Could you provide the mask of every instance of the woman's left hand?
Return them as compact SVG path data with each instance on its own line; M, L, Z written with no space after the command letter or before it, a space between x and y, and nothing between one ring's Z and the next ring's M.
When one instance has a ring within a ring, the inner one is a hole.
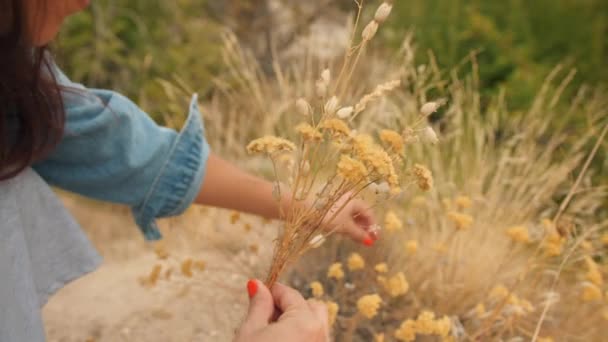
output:
M362 243L367 246L372 246L378 238L379 230L373 212L364 200L356 199L352 199L346 205L332 221L327 223L325 229L329 231L334 231L348 236L354 240ZM347 193L335 204L328 217L334 216L331 213L341 208L349 199L351 194Z

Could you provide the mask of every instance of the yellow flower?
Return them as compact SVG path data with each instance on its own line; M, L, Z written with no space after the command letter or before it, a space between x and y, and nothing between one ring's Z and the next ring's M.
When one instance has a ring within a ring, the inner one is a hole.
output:
M448 213L448 217L455 225L457 230L464 230L470 228L473 222L473 217L467 214L460 213L453 211Z
M328 278L333 278L337 280L341 280L344 276L344 272L342 268L342 264L338 262L333 264L329 267L327 274Z
M601 289L597 286L596 285L591 283L585 282L583 285L583 290L581 294L581 299L586 302L598 301L602 300L602 296Z
M256 139L250 142L247 147L247 151L251 154L261 153L272 154L279 152L289 152L295 150L295 145L291 142L285 139L272 136L264 136L264 137Z
M402 136L398 133L392 130L380 130L380 140L389 147L391 151L397 154L402 154L405 145Z
M385 341L384 334L385 333L378 333L380 334L375 334L374 337L374 342L383 342Z
M370 178L380 178L377 180L385 180L394 190L399 187L399 178L395 171L393 163L391 158L386 151L374 143L372 136L361 134L353 137L353 147L358 159L362 161L370 172L371 173Z
M480 303L476 305L475 309L474 309L476 314L478 318L482 318L485 315L486 311L485 305L482 303Z
M416 340L416 322L410 319L404 321L396 331L394 335L397 340L406 342L410 342Z
M295 128L297 132L301 134L304 141L317 142L322 141L323 137L323 135L316 129L309 124L307 123L299 123Z
M357 253L352 253L349 257L347 263L348 268L350 271L354 271L362 269L365 267L365 262L363 258Z
M601 241L604 246L608 246L608 233L604 233L601 238Z
M405 248L406 252L408 255L412 255L416 253L418 249L418 242L415 240L407 240L405 244Z
M452 322L450 318L448 316L444 316L444 317L435 321L435 329L434 333L439 336L442 337L447 337L450 332L452 326Z
M506 233L513 241L518 242L526 243L530 242L529 234L528 229L524 226L515 226L508 229L507 229Z
M311 282L309 286L311 288L313 296L316 298L320 298L323 296L324 292L323 286L320 282L316 281L312 282Z
M429 191L433 186L433 182L432 173L424 166L419 164L415 164L412 171L416 179L417 184L420 189L424 191Z
M384 273L388 272L388 267L386 263L380 263L376 265L375 265L374 269L379 273Z
M393 232L402 229L403 225L401 221L397 215L392 211L388 211L385 216L384 223L385 229L389 232Z
M338 163L337 168L337 172L339 176L353 184L357 184L367 179L368 171L363 163L350 157L346 155L342 155Z
M382 300L380 296L376 294L372 294L370 295L366 295L361 297L357 302L357 307L360 314L369 319L370 319L376 316L379 308L382 302Z
M594 260L589 256L585 256L585 261L588 271L586 275L586 279L588 280L599 287L603 286L603 277L601 272L598 266Z
M471 207L472 205L472 201L469 197L465 196L459 196L455 198L454 202L459 209L466 209Z
M376 279L377 283L383 287L386 288L388 284L388 281L386 277L384 276L377 276Z
M389 278L387 285L387 289L389 293L392 297L397 297L403 295L407 293L409 289L409 285L407 281L403 272L400 272L395 275Z
M502 301L504 298L510 295L510 291L503 285L497 285L490 291L489 298L496 302Z
M325 303L328 309L329 327L333 326L337 318L337 315L339 311L339 306L337 303L330 301L326 301Z
M550 228L552 229L548 229L548 234L545 238L542 243L542 247L546 255L551 257L558 256L562 253L563 247L566 241L554 228Z
M424 335L432 335L435 330L435 314L430 311L424 311L417 317L415 328L417 333Z
M348 126L343 120L334 118L332 119L328 119L321 122L320 127L323 129L327 130L336 138L345 137L349 136L350 132L350 128Z

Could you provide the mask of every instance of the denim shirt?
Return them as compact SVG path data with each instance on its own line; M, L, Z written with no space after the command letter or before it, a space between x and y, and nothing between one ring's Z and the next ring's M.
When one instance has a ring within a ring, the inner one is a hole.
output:
M61 86L66 114L65 132L62 141L50 156L33 166L40 176L51 185L89 197L130 206L136 222L147 240L156 240L162 238L154 219L180 214L190 205L200 190L210 149L204 137L204 129L197 103L197 94L192 96L187 120L181 132L158 126L150 117L127 98L113 91L86 88L69 80L58 68L55 75Z

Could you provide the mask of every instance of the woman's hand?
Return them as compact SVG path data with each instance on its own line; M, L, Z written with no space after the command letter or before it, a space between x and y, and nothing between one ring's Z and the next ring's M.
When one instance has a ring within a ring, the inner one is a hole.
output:
M270 290L258 280L250 280L247 285L250 298L250 306L246 317L235 338L234 342L264 342L279 341L302 342L328 342L328 314L327 307L320 302L311 300L307 301L295 290L280 284L275 284Z
M364 201L357 199L352 199L340 212L333 221L326 223L326 230L334 230L351 238L362 243L367 246L372 246L377 239L379 233L373 212ZM336 210L340 210L353 194L347 193L338 201L330 211L326 220L330 220Z

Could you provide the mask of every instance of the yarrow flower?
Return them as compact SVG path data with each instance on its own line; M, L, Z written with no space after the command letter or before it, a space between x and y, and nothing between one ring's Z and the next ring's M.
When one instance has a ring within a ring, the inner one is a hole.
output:
M382 300L380 296L376 294L372 294L370 295L366 295L361 297L357 302L357 307L360 314L369 319L370 319L376 316L379 308L382 302Z
M328 119L321 122L320 127L331 132L334 138L348 137L351 131L347 124L343 120L334 118L332 119Z
M429 191L433 186L433 182L432 173L424 166L419 164L415 164L412 170L412 172L416 179L419 188L424 191Z
M262 153L270 154L271 155L277 152L290 152L295 150L295 146L291 141L273 136L264 136L264 137L256 139L250 142L247 147L247 151L251 154Z
M400 272L395 275L389 278L387 284L387 290L392 297L397 297L403 295L407 293L409 289L409 284L407 281L403 272Z
M587 270L586 279L594 284L600 288L603 284L603 277L601 272L596 262L589 256L585 256L584 259L586 264Z
M350 271L354 271L362 269L365 267L365 262L363 258L357 253L352 253L349 257L347 262L347 266Z
M466 214L453 211L448 213L448 217L455 225L457 230L464 230L469 229L473 222L473 217L467 214Z
M367 169L363 163L359 161L354 159L347 155L342 155L338 163L337 168L337 173L339 176L353 184L357 184L367 179L368 173Z
M400 134L392 130L385 130L380 130L380 140L389 147L391 151L397 154L401 154L403 152L405 145L403 138Z
M435 335L449 340L448 336L450 333L452 325L451 319L446 316L440 319L435 319L435 314L430 311L423 311L417 318L415 321L410 319L404 321L395 333L395 337L400 341L405 341L407 342L415 340L417 334L426 336Z
M316 129L309 124L307 123L299 123L295 128L296 131L301 134L302 137L304 141L313 142L317 142L322 141L323 137L323 135Z
M585 302L601 301L603 296L600 288L594 284L589 282L585 282L584 281L581 295L581 299Z
M402 230L403 226L402 222L401 221L397 215L392 211L388 211L385 216L384 223L385 228L388 232L392 232L400 230Z
M379 178L388 182L388 183L394 191L398 190L399 184L399 179L395 171L392 160L387 152L373 142L373 138L370 136L365 134L361 134L353 137L353 147L357 156L357 158L363 162L371 173L370 178Z
M376 265L375 266L374 268L376 272L380 273L384 273L388 272L388 267L386 263L380 263Z
M323 296L324 292L323 286L320 282L316 281L312 282L309 286L311 288L313 296L316 298L320 298Z
M405 244L405 248L406 252L408 255L412 255L416 253L418 249L418 242L415 240L407 240Z
M336 303L332 301L326 301L325 303L327 307L328 311L328 317L329 325L330 327L334 325L337 318L337 315L339 311L339 305Z
M410 342L416 340L416 321L409 319L405 320L395 332L394 335L397 340L406 342Z
M332 278L338 280L342 279L344 276L344 272L341 263L338 262L331 265L330 266L328 270L327 275L328 278Z
M517 242L526 243L530 242L530 239L528 229L524 226L515 226L508 229L507 229L506 233L513 241Z
M454 199L454 201L455 205L461 210L470 208L472 205L472 201L469 197L465 196L459 196Z

